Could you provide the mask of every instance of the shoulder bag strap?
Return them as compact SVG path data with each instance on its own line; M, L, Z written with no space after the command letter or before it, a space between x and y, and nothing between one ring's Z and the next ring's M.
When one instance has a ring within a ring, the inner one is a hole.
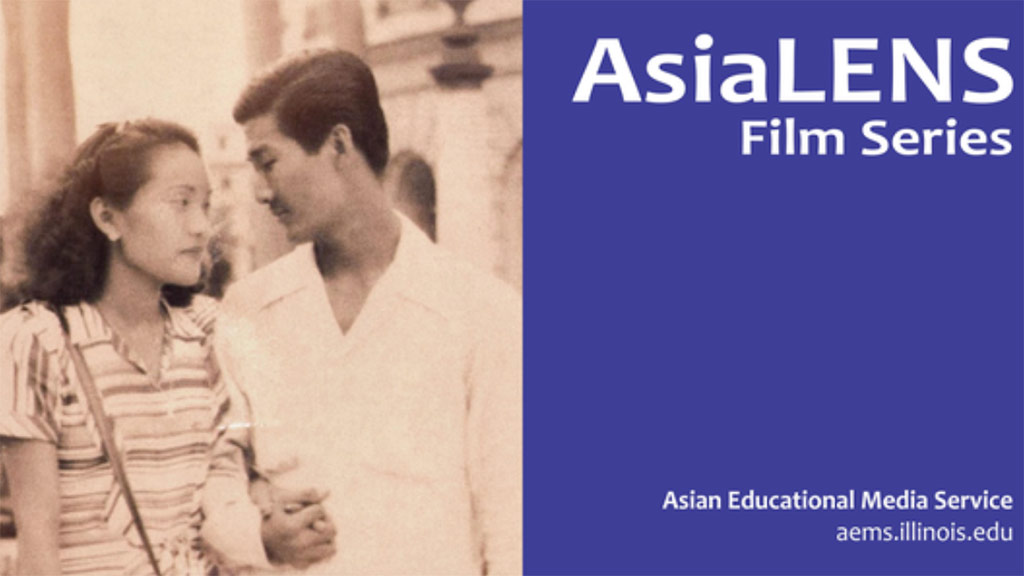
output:
M102 401L81 351L77 345L72 343L67 324L62 313L61 316L66 346L99 431L105 451L111 464L115 477L120 485L134 522L156 576L161 576L160 568L143 523L139 510L129 483L120 453L114 441L112 423L103 408Z

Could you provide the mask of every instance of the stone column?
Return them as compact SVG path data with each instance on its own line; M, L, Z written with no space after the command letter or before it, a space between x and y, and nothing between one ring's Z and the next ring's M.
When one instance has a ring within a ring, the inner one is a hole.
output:
M278 0L245 0L242 4L248 67L251 73L257 72L282 55L282 34L285 27L281 17Z
M255 75L282 56L282 36L285 26L281 16L279 0L244 0L243 5L243 21L245 32L247 59L250 75ZM239 208L247 216L248 228L241 236L247 242L251 242L251 264L253 268L259 268L288 252L293 247L286 237L284 229L275 219L266 207L255 202L255 193ZM253 190L266 185L262 179L250 171L250 180ZM242 274L248 270L239 270Z
M70 158L76 145L74 100L68 32L69 4L67 0L3 0L5 55L4 70L6 126L6 145L7 181L0 184L5 190L9 213L17 213L18 209L44 190ZM6 221L3 228L4 257L0 280L4 284L18 282L23 272L21 249L16 241L17 216Z
M362 3L357 0L330 0L330 11L332 24L333 42L335 46L365 58L366 46Z
M488 176L488 156L487 151L489 127L485 98L482 91L482 83L493 74L493 68L480 62L477 46L478 35L463 23L462 14L468 2L448 0L456 11L457 22L444 36L443 63L430 70L441 89L438 100L437 131L438 153L436 162L437 190L437 242L486 270L494 271L498 263L497 226L493 208L493 192Z
M19 196L41 188L70 157L76 144L74 99L68 33L69 4L67 0L30 1L20 0L3 0L6 43L5 82L9 183L12 203L16 202Z

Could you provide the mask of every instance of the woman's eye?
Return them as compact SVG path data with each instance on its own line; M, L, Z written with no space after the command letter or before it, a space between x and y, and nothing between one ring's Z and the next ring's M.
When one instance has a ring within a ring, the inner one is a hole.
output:
M183 196L175 196L169 199L170 205L178 209L185 209L189 207L192 201L186 196L182 195Z
M266 162L265 162L260 166L260 170L265 173L271 171L273 166L276 162L276 160L271 160Z

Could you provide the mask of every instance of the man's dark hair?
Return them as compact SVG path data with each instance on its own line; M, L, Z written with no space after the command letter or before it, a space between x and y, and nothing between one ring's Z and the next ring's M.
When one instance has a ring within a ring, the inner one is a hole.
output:
M354 54L340 50L321 50L302 54L281 61L253 80L241 95L233 111L235 122L242 124L268 113L273 113L279 132L295 140L308 154L319 150L334 127L343 123L351 131L355 145L361 152L376 175L381 176L388 161L388 131L374 77L368 66Z

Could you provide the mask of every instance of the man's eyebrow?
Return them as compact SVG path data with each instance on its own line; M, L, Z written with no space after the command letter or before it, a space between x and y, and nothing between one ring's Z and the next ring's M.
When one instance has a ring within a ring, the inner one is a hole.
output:
M251 162L259 162L262 158L268 151L266 145L261 145L257 147L252 149L248 153L248 160Z

